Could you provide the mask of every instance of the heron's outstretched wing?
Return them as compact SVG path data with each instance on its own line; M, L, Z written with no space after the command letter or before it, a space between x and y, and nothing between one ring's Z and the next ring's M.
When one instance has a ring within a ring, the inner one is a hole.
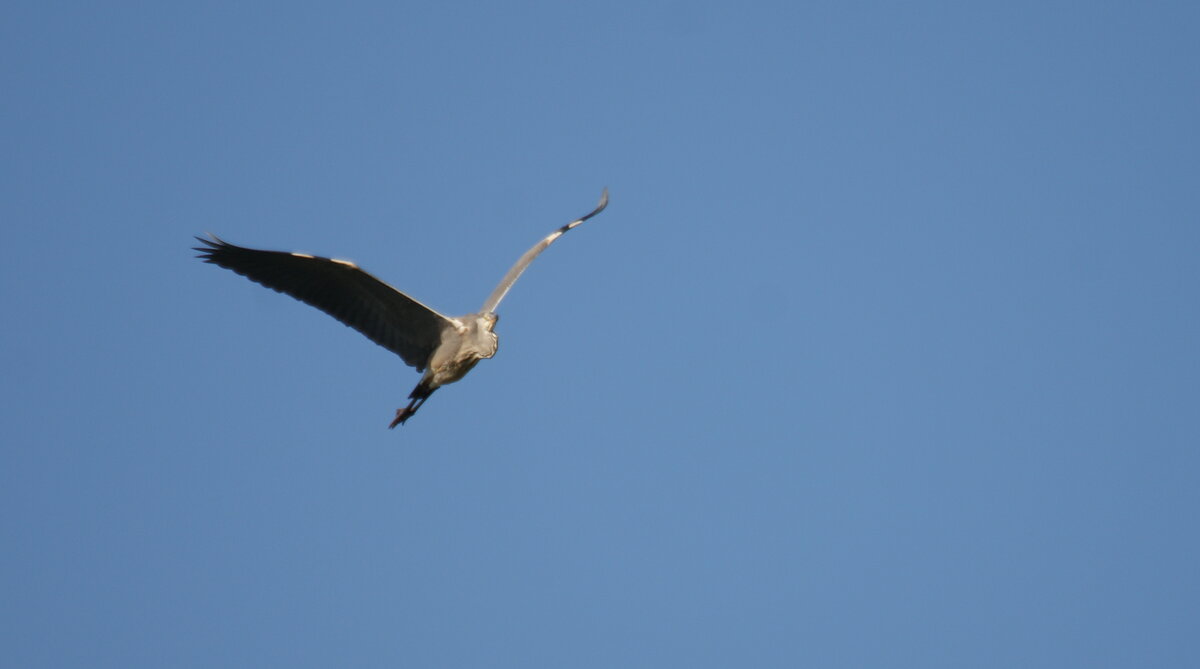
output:
M598 204L591 212L561 227L553 232L527 251L509 270L499 284L485 302L481 310L481 313L494 312L509 290L533 260L551 244L564 234L602 211L608 205L608 192L605 188Z
M204 261L231 270L273 290L284 293L319 309L360 332L376 343L400 356L406 363L422 371L440 340L442 328L451 325L447 318L365 272L351 262L302 254L244 248L225 242L211 234L212 239L196 238L206 246L194 248Z

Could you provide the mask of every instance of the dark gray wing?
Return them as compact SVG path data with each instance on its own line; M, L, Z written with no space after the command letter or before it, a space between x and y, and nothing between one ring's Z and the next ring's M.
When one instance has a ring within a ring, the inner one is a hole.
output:
M379 345L397 354L409 365L423 371L433 351L440 342L442 329L451 325L447 318L367 273L348 261L284 252L257 250L236 246L211 235L212 239L196 238L206 246L194 248L204 261L231 270L275 291L287 294L321 310L360 332Z

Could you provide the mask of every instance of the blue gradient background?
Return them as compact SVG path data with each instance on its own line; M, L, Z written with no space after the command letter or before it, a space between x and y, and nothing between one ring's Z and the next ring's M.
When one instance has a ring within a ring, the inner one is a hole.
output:
M1200 667L1200 411L1200 68L1200 11L1194 3L681 3L8 3L0 9L0 218L4 227L0 497L0 663L13 667ZM613 205L540 258L502 305L500 354L433 399L403 430L385 427L419 376L393 356L315 310L193 259L191 235L211 230L237 244L345 257L443 312L473 312L519 254L553 228L588 210L606 185Z

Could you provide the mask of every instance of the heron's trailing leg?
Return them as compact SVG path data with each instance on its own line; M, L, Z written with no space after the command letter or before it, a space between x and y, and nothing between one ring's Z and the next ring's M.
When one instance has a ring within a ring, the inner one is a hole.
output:
M428 388L423 380L410 394L410 403L405 407L397 409L395 417L388 427L392 429L399 425L404 424L407 420L412 417L428 398L436 389L436 387Z
M415 414L417 409L424 400L412 400L407 407L397 409L395 417L389 425L389 429L395 428L398 425L404 424L408 418Z

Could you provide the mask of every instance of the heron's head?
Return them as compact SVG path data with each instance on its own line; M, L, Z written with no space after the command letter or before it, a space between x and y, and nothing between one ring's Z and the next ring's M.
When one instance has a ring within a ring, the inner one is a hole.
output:
M479 315L480 324L484 327L485 331L492 332L499 319L499 315L493 312L485 312Z

